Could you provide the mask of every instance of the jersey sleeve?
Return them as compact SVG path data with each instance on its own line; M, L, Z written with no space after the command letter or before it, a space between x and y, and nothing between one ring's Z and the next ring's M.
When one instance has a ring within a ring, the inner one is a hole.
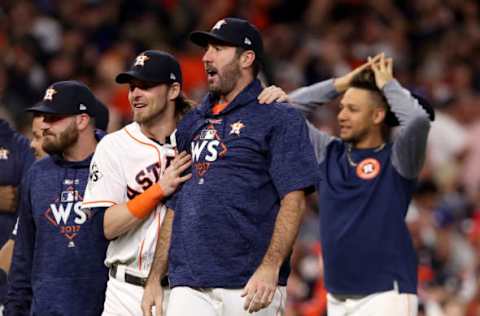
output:
M318 179L317 174L318 170L314 153L312 146L309 140L307 126L302 116L295 109L289 109L281 114L273 130L270 143L270 161L269 172L273 180L273 182L281 198L283 198L287 193L298 190L303 190L312 191Z
M300 88L294 91L289 94L290 106L302 112L303 115L308 119L310 115L319 109L324 104L329 102L339 96L339 94L336 90L334 84L334 79L328 79L330 80L323 81L310 86ZM334 139L334 137L320 130L314 126L312 122L308 121L306 123L310 140L314 149L315 155L319 164L322 162L326 154L327 145Z
M394 141L392 159L392 164L401 175L408 179L412 179L418 176L423 166L426 154L427 140L430 127L430 121L427 112L423 109L415 98L394 79L387 83L383 89L384 94L389 104L391 109L397 117L400 123L400 127Z
M336 90L334 83L334 79L330 79L309 86L300 88L289 93L288 97L291 103L291 105L299 110L305 115L315 112L322 105L331 101L340 95Z
M123 168L120 160L122 155L121 150L118 145L106 136L102 141L98 144L90 165L89 179L82 204L82 208L108 207L125 202L126 187L127 185L124 181Z

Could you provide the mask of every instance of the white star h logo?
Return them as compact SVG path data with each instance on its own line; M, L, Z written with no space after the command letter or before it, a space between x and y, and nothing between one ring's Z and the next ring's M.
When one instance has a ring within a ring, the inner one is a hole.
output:
M372 164L366 164L363 168L363 170L365 174L369 174L374 172L374 165Z
M57 91L52 88L48 88L45 93L43 100L48 100L52 101L53 99L53 95L57 93Z
M226 24L226 21L222 19L223 20L219 20L213 27L212 30L218 29L219 30L222 26L222 25Z
M240 130L246 126L240 121L238 121L230 125L231 126L231 130L229 134L232 135L230 134L240 135Z
M137 56L135 61L134 66L144 66L145 61L149 60L150 58L147 56L142 54L142 55Z

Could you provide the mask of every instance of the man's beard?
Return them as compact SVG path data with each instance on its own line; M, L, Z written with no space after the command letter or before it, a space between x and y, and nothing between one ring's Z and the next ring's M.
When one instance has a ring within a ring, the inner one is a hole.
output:
M237 82L241 74L239 64L237 59L233 59L230 63L226 65L221 73L217 71L218 81L218 86L209 85L209 91L213 94L217 96L226 95L234 89Z
M76 130L76 125L74 121L64 130L57 135L49 134L43 135L46 136L51 135L55 138L52 141L50 137L44 137L42 147L44 151L51 155L58 154L56 155L61 155L69 148L76 143L79 137L79 133L77 129Z

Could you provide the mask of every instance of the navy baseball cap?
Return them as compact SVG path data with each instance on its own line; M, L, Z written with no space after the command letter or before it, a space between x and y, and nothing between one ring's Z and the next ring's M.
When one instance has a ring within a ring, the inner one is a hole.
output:
M434 109L430 102L429 102L427 98L424 97L417 93L410 91L411 95L416 99L420 105L427 113L429 117L430 121L434 121L435 117L435 114ZM396 116L393 111L389 110L387 114L385 119L385 123L389 126L394 127L400 125L400 124Z
M147 50L136 57L135 60L128 71L118 74L116 78L116 82L121 84L128 83L133 79L136 79L144 82L161 84L164 83L169 84L177 82L181 85L182 83L182 77L180 65L176 59L169 53L153 50Z
M254 51L257 59L261 60L263 56L263 43L261 35L257 28L246 20L238 18L233 18L229 17L218 21L209 32L199 31L192 32L190 35L190 40L194 43L202 47L206 47L210 43L221 43Z
M54 83L46 90L42 101L39 102L33 107L26 109L27 112L41 113L59 115L75 115L84 113L95 118L95 123L96 127L105 131L107 128L109 117L109 113L107 108L101 101L97 99L89 88L84 84L78 81L70 80L72 81L62 81Z

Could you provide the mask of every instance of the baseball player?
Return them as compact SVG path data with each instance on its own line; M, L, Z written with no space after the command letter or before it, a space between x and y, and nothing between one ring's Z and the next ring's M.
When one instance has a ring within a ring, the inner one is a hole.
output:
M9 266L12 247L12 243L8 241L18 215L17 210L17 203L18 197L17 190L23 176L34 161L33 151L29 147L29 143L27 139L19 133L13 130L6 121L0 118L0 213L0 247L4 247L7 253L2 257L6 262L4 267ZM0 305L3 304L7 289L6 282L6 274L0 273L4 282L0 282Z
M324 260L325 281L328 292L328 315L338 316L385 315L417 315L417 263L415 253L405 221L405 217L415 184L415 180L423 165L430 121L434 116L433 109L424 101L420 103L392 77L393 61L382 54L343 77L329 80L292 92L288 98L300 109L307 113L313 112L318 105L329 101L343 93L337 118L340 129L340 138L329 136L308 123L310 138L315 149L321 175L318 183L320 212L321 238ZM400 124L398 133L392 143L385 136L385 130Z
M168 257L168 277L172 288L167 311L168 316L200 315L205 316L235 316L253 312L257 315L282 315L285 305L285 286L289 271L288 256L295 238L305 204L305 191L309 191L317 180L314 154L308 138L305 122L298 112L276 102L269 106L259 106L257 99L263 88L257 78L263 51L262 39L257 29L247 21L228 17L216 23L210 32L195 32L190 36L193 42L207 49L203 57L210 92L196 109L185 116L178 126L176 135L179 149L191 152L193 162L192 177L167 204L170 208L161 230L154 264L146 286L142 307L145 315L150 315L151 305L156 305L159 314L162 303L162 290L159 286L159 281L166 271Z
M144 284L152 262L159 229L166 210L161 200L174 191L179 184L189 179L190 175L180 176L190 165L190 156L183 153L177 156L166 170L169 163L175 156L176 145L174 133L177 121L191 106L181 92L182 77L179 64L173 56L163 52L148 50L137 56L129 71L119 74L116 78L117 83L129 85L129 101L132 107L134 122L118 131L108 135L99 143L91 164L89 181L84 200L83 207L91 210L101 208L106 209L103 224L105 237L110 240L105 263L110 270L103 315L141 315L140 306Z
M63 81L54 83L46 91L43 101L28 110L40 115L42 119L41 126L43 136L42 147L49 155L33 164L22 181L18 232L16 237L12 266L9 276L9 288L3 315L98 315L102 309L108 273L103 264L105 256L107 241L101 233L101 214L82 211L80 207L89 172L89 166L94 149L100 136L96 133L95 118L101 123L109 118L101 118L98 113L106 113L98 107L105 107L84 84L76 81Z
M6 243L1 247L0 252L0 285L7 287L6 286L7 278L7 274L10 269L12 259L16 233L18 225L18 217L17 220L10 236ZM42 129L41 131L42 117L40 116L35 116L32 121L32 139L30 143L30 146L33 150L37 159L43 158L46 154L43 150L41 146L42 142ZM24 158L30 158L27 154ZM2 303L3 301L3 294L2 296Z

